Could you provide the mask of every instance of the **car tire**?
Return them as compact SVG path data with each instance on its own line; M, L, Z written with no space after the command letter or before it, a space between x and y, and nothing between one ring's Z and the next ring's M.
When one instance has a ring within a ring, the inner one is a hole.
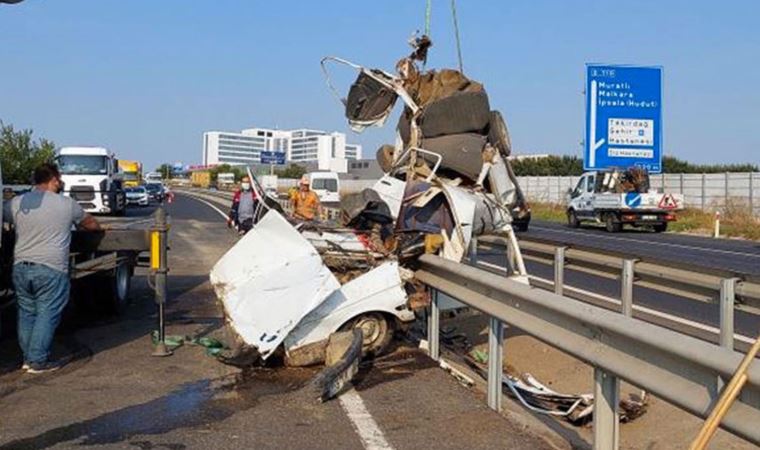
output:
M662 223L659 223L654 225L653 228L654 232L659 233L661 233L667 231L668 225L667 221Z
M486 137L482 135L474 133L463 133L422 139L421 147L442 157L441 168L452 170L473 180L477 180L482 167L482 151L486 144Z
M568 227L573 228L579 228L580 226L580 222L578 219L576 212L572 209L570 209L567 213L567 217Z
M614 213L608 213L605 218L605 227L608 232L614 233L618 232L622 230L622 224Z
M361 329L363 334L363 353L378 356L384 353L387 349L393 337L394 331L393 323L383 313L377 312L369 312L360 315L346 323L341 328L342 332L356 328Z
M423 137L429 138L446 135L485 131L491 117L491 112L488 97L485 91L478 92L459 92L426 105L420 117L420 126Z
M420 138L431 138L448 135L470 133L482 133L488 128L491 117L491 113L487 95L484 90L480 92L458 92L452 95L435 101L425 106L419 117ZM408 145L411 137L411 123L412 113L406 108L399 118L397 129L405 145Z

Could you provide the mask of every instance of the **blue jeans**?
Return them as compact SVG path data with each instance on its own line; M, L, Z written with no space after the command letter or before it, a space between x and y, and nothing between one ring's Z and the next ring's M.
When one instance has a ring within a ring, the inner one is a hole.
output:
M14 265L13 272L13 280L18 306L18 334L19 344L23 353L24 361L30 364L39 364L48 361L54 333L61 320L62 313L69 299L70 287L70 282L68 274L43 265L22 262Z

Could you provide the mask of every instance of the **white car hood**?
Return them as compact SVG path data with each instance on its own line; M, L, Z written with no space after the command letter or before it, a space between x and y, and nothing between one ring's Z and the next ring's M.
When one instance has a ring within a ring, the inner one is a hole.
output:
M314 247L276 211L270 210L251 232L247 234L220 259L211 271L210 279L218 297L222 302L233 327L246 343L257 347L263 358L267 358L303 318L322 303L334 291L340 287L339 282L325 265Z

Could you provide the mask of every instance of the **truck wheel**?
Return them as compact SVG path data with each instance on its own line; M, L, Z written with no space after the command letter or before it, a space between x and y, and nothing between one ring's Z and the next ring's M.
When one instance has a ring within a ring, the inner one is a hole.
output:
M654 225L653 228L654 232L659 233L661 233L666 231L668 227L668 223L666 222L662 222L664 223L659 223Z
M370 312L361 315L353 319L340 328L344 331L356 328L362 330L363 336L363 352L366 354L371 354L375 356L381 355L387 348L393 337L393 328L386 316L378 312Z
M93 292L95 297L96 307L110 314L120 314L124 312L128 304L132 272L129 263L122 263L107 275L93 275L91 280L92 284L88 286Z
M568 226L571 228L579 228L580 224L580 222L577 217L577 215L575 211L571 209L567 212L567 216Z
M622 230L622 224L614 213L610 213L606 215L605 223L605 227L607 231L613 233L618 232Z

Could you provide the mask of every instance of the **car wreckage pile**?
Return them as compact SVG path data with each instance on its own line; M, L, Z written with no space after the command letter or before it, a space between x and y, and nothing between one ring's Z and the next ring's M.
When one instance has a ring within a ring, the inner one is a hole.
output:
M413 277L419 255L431 253L460 263L467 255L472 237L484 234L501 234L507 238L510 277L527 284L527 274L511 224L513 215L520 208L522 195L507 158L512 148L503 115L491 109L484 87L455 70L419 71L418 62L425 61L429 40L417 39L414 52L397 63L395 75L376 69L369 69L336 57L326 57L321 61L328 85L336 94L327 69L328 63L340 63L359 72L345 99L341 98L350 127L358 133L370 126L383 126L399 97L405 106L398 123L396 145L384 145L377 151L377 159L385 174L373 187L341 199L342 223L317 222L292 222L272 198L262 203L258 224L218 261L211 273L212 284L225 309L228 325L261 362L279 353L286 365L301 366L335 362L341 358L330 358L330 346L336 335L349 333L361 341L361 354L379 354L390 343L395 329L410 324L429 303L429 292ZM356 370L356 362L343 378L350 378ZM254 186L261 198L266 198L260 186Z
M528 280L510 222L518 196L518 185L507 161L511 145L505 123L499 111L491 111L484 87L455 70L418 72L417 66L424 44L398 63L396 76L377 69L368 69L332 56L322 60L324 71L328 62L339 62L359 71L344 103L348 122L355 131L385 123L399 96L406 105L399 122L397 144L381 146L377 156L385 174L373 188L348 196L341 201L342 223L312 222L293 223L265 203L259 223L216 264L210 279L224 306L230 325L246 345L255 349L264 361L281 347L287 365L309 365L323 362L329 335L342 329L361 328L364 335L364 352L380 353L392 337L394 327L415 321L415 312L429 305L428 291L413 278L417 257L430 252L459 263L466 255L472 237L487 233L504 233L513 242L516 277Z

